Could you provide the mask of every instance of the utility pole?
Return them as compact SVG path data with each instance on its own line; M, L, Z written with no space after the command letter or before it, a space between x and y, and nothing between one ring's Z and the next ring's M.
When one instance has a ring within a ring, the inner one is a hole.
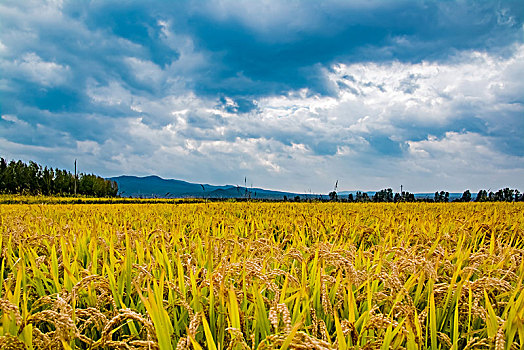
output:
M402 196L403 190L403 185L400 186L401 191L400 192Z
M77 159L75 159L74 166L75 171L74 184L74 194L76 197L77 191Z

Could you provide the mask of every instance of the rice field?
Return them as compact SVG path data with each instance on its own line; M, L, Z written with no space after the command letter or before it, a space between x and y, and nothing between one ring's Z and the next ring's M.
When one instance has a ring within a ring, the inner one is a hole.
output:
M524 203L379 204L313 203L244 203L32 205L0 205L1 288L0 293L0 349L389 349L520 349L524 343Z

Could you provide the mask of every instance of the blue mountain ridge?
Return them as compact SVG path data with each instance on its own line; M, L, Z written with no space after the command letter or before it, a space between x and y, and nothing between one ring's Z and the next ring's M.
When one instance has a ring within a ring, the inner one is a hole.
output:
M247 188L242 186L228 185L216 185L193 183L181 180L171 179L164 179L155 175L140 177L135 176L121 175L123 176L112 177L107 179L117 182L119 189L119 194L124 197L163 198L241 198L264 199L281 199L285 196L290 199L298 196L302 199L307 198L328 198L327 194L309 194L280 191L268 190L260 188ZM435 193L415 193L415 198L433 198ZM337 195L347 197L351 192L355 197L356 191L340 191ZM461 197L462 193L450 193L450 200L456 199ZM376 191L362 191L367 193L370 197L374 195Z
M193 183L181 180L171 179L164 179L158 176L154 175L142 177L122 175L122 176L107 178L118 183L119 194L124 197L165 198L241 198L264 199L281 199L285 196L292 198L298 196L305 198L312 195L301 194L289 192L268 190L260 188L247 188L242 186L226 185L220 186L214 185Z

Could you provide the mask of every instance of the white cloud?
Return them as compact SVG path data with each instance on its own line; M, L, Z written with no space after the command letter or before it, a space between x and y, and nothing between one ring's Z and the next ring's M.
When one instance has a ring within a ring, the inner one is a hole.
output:
M471 187L477 189L485 187L495 189L505 186L519 187L523 185L517 179L516 174L524 174L523 157L508 155L497 150L494 144L497 140L486 136L471 132L460 133L456 132L446 132L444 136L440 138L432 136L420 141L408 141L408 154L401 163L404 167L412 169L435 181L435 185L445 189L447 183L453 182L457 188L464 188Z
M442 138L431 136L424 140L418 141L407 141L409 156L413 158L419 157L424 160L435 159L439 160L442 166L455 168L459 167L461 171L468 169L472 171L476 171L488 164L494 164L505 161L501 159L501 154L493 149L490 138L476 133L468 132L463 133L453 132L446 132ZM431 171L431 169L426 170Z
M2 114L1 119L5 121L11 122L20 126L28 126L28 123L24 121L19 119L14 115L6 114L8 115L3 115Z
M47 87L62 85L68 80L70 72L70 67L66 65L62 65L51 61L46 61L44 60L34 52L25 53L20 59L15 59L14 61L0 60L0 67L13 75L13 71L26 78Z
M143 60L135 57L125 57L124 62L129 66L135 77L135 78L141 82L149 84L153 86L158 86L164 79L164 74L162 70L159 66L152 62L147 60Z
M81 154L85 155L100 156L102 148L101 147L98 143L94 141L87 140L85 141L78 141L76 142L77 146L77 151Z
M514 108L505 96L519 94L524 87L524 83L515 76L510 77L508 73L519 70L522 66L524 46L520 46L510 59L503 59L492 57L484 53L473 52L459 56L456 63L436 63L424 62L417 64L407 64L398 62L382 64L364 63L349 65L335 65L329 78L339 86L339 109L343 108L349 113L353 112L357 114L355 127L362 128L363 117L367 124L376 122L393 125L400 121L427 127L445 125L465 117L458 108L468 105L472 114L482 118L490 118L485 115L486 110L499 109L509 109Z
M501 141L497 135L488 135L491 125L497 125L495 118L507 118L506 126L515 128L519 123L511 114L522 110L522 106L512 103L511 98L518 95L523 83L518 80L524 50L519 46L511 57L501 58L476 52L460 55L448 64L427 62L413 64L394 62L381 64L367 63L335 66L326 73L329 80L338 86L337 96L319 96L306 89L258 99L256 110L248 113L231 113L217 106L218 101L189 94L153 99L149 97L129 96L130 92L112 84L94 91L92 96L102 96L130 106L141 113L142 117L130 119L118 129L126 144L113 144L113 161L131 173L155 172L167 177L176 177L205 182L231 181L240 175L252 177L257 185L303 191L308 188L325 192L338 177L343 188L351 189L363 183L370 189L409 184L412 191L428 190L428 185L451 190L449 183L455 183L455 190L462 190L464 186L480 187L486 184L510 183L521 170L515 167L523 157L506 155L498 146ZM484 131L468 131L468 121L471 116L481 121ZM237 103L233 98L225 97L225 105L234 107ZM463 122L464 132L454 126ZM496 109L501 114L492 116Z
M521 155L507 155L500 144L514 139L504 139L497 133L506 130L517 133L524 129L522 99L524 88L524 45L517 46L511 55L503 57L476 51L461 53L445 62L405 63L401 62L338 64L319 71L334 93L330 96L320 96L310 89L293 90L278 96L248 97L256 99L256 108L248 113L235 113L241 106L239 96L225 96L225 104L216 97L199 96L193 90L212 88L198 85L209 68L229 62L209 62L229 52L207 54L192 35L179 33L169 16L154 19L160 27L159 43L176 51L172 61L164 64L155 63L147 48L101 28L93 30L79 19L63 15L61 1L33 1L11 6L0 5L1 20L8 20L0 42L0 69L10 76L0 80L0 91L9 91L12 79L26 78L46 88L66 84L72 76L91 76L80 80L90 103L77 112L77 118L88 118L94 109L106 114L89 120L104 136L86 132L78 142L52 112L42 117L39 124L30 120L36 107L25 113L11 112L1 116L0 123L25 125L27 139L37 143L44 135L56 135L56 142L68 143L69 148L28 146L7 137L0 140L1 149L23 156L37 155L46 164L46 158L81 158L86 167L105 175L157 173L161 176L220 184L239 181L246 175L256 186L304 191L328 191L338 178L343 189L374 189L411 183L411 190L425 190L432 185L451 190L451 182L459 190L471 183L478 186L505 182L507 186L524 175ZM291 41L305 32L315 32L325 24L315 12L321 8L339 8L345 4L311 6L305 9L293 2L210 1L202 10L220 21L241 21L247 29L255 32L253 40L281 42ZM77 38L80 46L61 56L61 46L55 42L40 43L45 29L57 26ZM238 70L215 85L244 87L259 86L251 75ZM414 49L420 43L408 35L390 38L396 48ZM511 25L515 19L501 9L499 25ZM128 79L115 62L123 63L133 77ZM141 85L146 85L156 92L143 93ZM119 112L117 120L111 113L112 108ZM132 85L133 78L142 84Z
M158 23L162 29L161 31L162 35L160 39L164 43L178 54L166 68L169 78L170 83L175 85L178 84L183 86L180 78L191 80L193 74L203 68L208 66L207 59L205 53L196 49L193 39L191 36L179 33L175 33L171 27L170 21L165 21L159 20Z
M131 93L126 89L117 81L110 81L108 85L102 86L93 81L89 81L87 86L86 93L92 100L93 102L98 103L109 105L111 106L124 104L132 107L133 97Z

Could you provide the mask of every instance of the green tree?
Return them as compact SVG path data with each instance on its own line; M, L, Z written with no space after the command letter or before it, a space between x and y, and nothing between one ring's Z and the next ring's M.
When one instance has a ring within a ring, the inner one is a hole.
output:
M471 201L471 197L472 197L470 192L471 191L467 190L463 192L461 199L462 202L469 202Z
M2 157L0 160L0 193L13 194L29 194L34 195L38 194L51 195L73 195L75 180L74 175L67 171L45 167L43 168L35 162L31 161L27 164L20 160L15 162L14 159L8 163ZM116 183L102 178L93 174L81 174L78 194L104 197L109 196L113 197L118 195L118 187Z
M479 190L479 191L476 197L475 201L478 202L484 202L488 201L488 197L487 192L486 190Z

